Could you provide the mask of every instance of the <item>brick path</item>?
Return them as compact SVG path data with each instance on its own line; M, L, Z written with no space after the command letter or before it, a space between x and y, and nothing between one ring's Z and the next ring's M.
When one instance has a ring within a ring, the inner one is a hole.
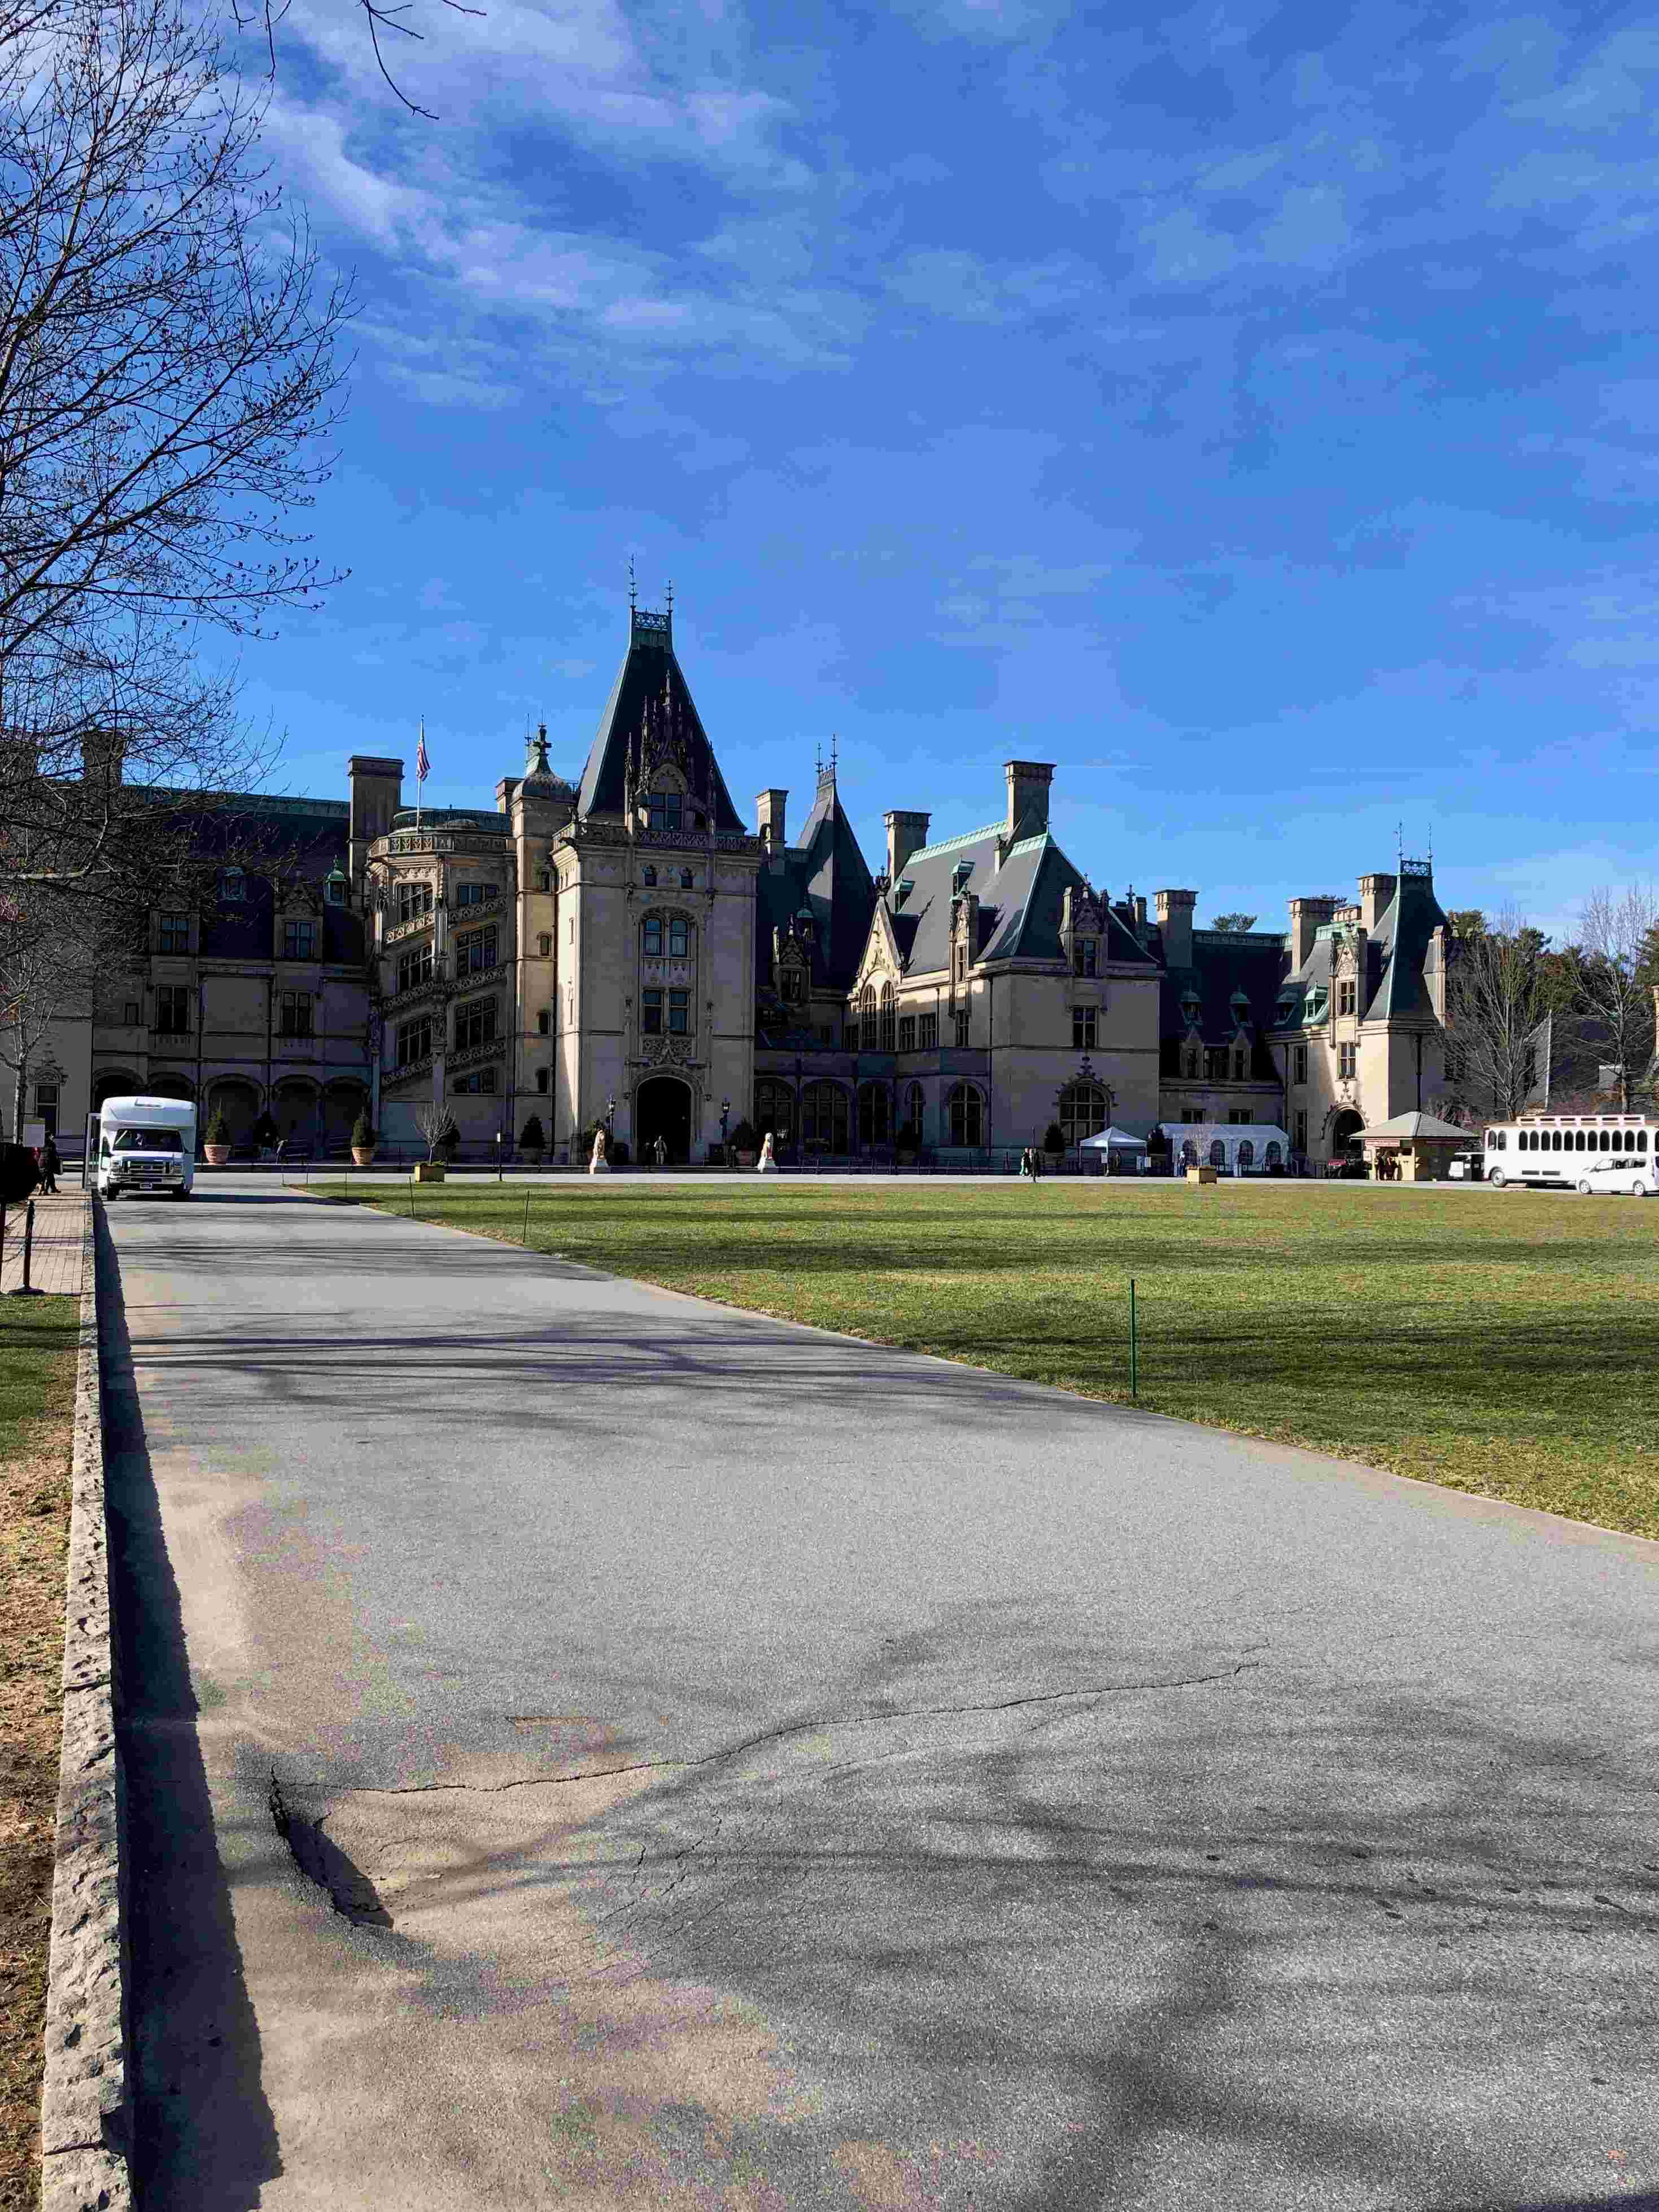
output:
M36 1199L31 1274L33 1287L52 1294L79 1295L82 1286L82 1256L87 1198L80 1190L60 1188L59 1196ZM26 1203L8 1206L3 1260L0 1271L0 1293L21 1285Z

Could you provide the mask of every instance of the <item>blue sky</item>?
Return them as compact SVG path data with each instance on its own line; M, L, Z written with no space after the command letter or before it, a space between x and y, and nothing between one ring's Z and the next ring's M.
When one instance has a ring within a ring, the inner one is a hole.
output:
M286 731L289 788L338 793L353 750L412 755L424 713L437 803L477 800L521 763L525 725L545 715L558 767L578 771L625 641L629 556L648 605L673 579L678 653L740 808L764 784L789 786L794 825L810 804L815 748L838 733L842 796L875 866L888 806L931 808L936 837L994 818L1008 756L1054 760L1055 830L1098 885L1197 888L1200 919L1241 906L1278 927L1289 895L1334 889L1431 841L1445 904L1521 904L1561 934L1586 888L1650 872L1659 690L1659 363L1654 353L1659 28L1632 11L1202 4L1186 13L917 0L883 8L501 4L479 21L419 0L427 43L397 58L436 124L407 115L380 82L355 9L298 0L283 22L267 148L307 208L325 257L357 272L359 358L339 466L312 517L322 551L353 570L320 614L247 651L247 707Z

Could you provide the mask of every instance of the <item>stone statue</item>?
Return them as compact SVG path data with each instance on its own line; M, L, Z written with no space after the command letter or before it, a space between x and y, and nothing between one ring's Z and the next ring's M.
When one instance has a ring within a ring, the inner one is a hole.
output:
M773 1134L769 1130L765 1133L756 1170L759 1174L775 1174L778 1172L776 1163L774 1155L774 1144Z
M592 1151L587 1170L590 1175L611 1173L610 1164L606 1157L606 1134L602 1127L596 1130Z

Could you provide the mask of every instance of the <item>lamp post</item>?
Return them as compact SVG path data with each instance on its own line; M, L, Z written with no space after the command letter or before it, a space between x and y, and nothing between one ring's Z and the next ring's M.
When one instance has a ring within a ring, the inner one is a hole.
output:
M727 1145L727 1127L729 1117L730 1102L729 1097L722 1097L720 1111L721 1116L721 1140L723 1160L728 1170L732 1164Z
M502 1132L498 1128L494 1138L497 1166L498 1186L502 1180Z

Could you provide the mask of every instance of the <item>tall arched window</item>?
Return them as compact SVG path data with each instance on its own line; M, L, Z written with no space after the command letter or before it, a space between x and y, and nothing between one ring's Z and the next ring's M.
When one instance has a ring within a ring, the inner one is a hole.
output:
M847 1091L830 1082L823 1080L805 1085L801 1097L801 1139L804 1146L819 1146L838 1155L849 1152L849 1103Z
M786 1146L793 1141L795 1100L787 1084L771 1078L761 1078L757 1084L755 1096L755 1125L763 1137L769 1130L777 1146Z
M896 1000L890 982L884 982L881 988L879 1003L879 1049L887 1054L896 1051Z
M925 1142L925 1094L920 1083L912 1083L906 1088L905 1097L904 1123L916 1138Z
M1109 1118L1107 1096L1102 1085L1079 1079L1066 1086L1060 1096L1059 1121L1067 1150L1107 1128Z
M885 1145L891 1140L890 1095L887 1083L884 1082L866 1082L860 1086L858 1101L859 1115L859 1139L861 1146Z
M976 1149L983 1144L983 1109L981 1094L973 1085L958 1084L951 1090L946 1101L946 1117L951 1146Z

